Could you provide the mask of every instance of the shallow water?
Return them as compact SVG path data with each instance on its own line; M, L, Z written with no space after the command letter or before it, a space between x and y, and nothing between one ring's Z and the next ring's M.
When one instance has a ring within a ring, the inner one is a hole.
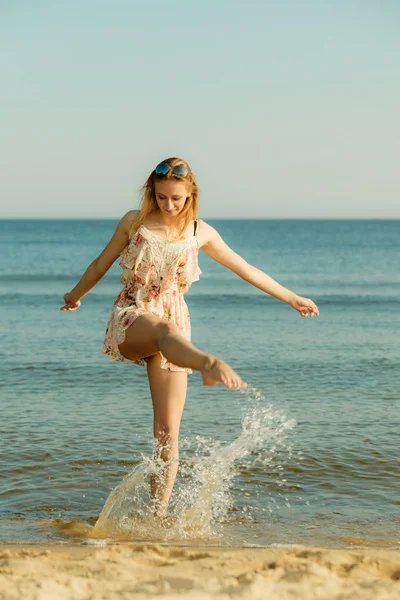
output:
M399 334L399 275L400 221L210 221L229 244L245 258L300 295L311 297L320 308L320 318L302 319L292 308L257 290L200 252L201 280L193 285L186 297L192 319L192 339L198 346L226 359L252 387L247 393L202 386L199 374L190 375L188 393L181 429L180 470L170 508L187 519L155 530L152 538L189 544L217 544L263 545L278 544L364 545L398 547L400 540L399 459L400 349ZM148 470L152 447L152 411L145 368L111 361L100 354L108 312L120 288L118 263L83 300L81 308L72 314L58 311L63 297L111 236L116 221L37 221L0 221L1 385L0 540L60 542L72 538L87 543L110 494L126 479ZM150 530L146 512L148 488L144 485L137 500L129 505L131 520L123 519L125 539L140 540ZM257 438L259 424L269 422L252 449L245 445ZM244 435L246 422L253 434ZM282 422L291 425L280 432Z

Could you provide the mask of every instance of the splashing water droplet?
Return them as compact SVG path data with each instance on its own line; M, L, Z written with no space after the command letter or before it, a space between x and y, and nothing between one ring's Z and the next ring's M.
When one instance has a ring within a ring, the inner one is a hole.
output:
M167 540L220 539L223 535L223 524L228 520L230 512L235 514L235 499L231 493L232 483L240 471L253 469L256 464L269 467L278 460L280 451L292 456L292 450L286 443L287 434L296 425L296 421L287 417L284 411L267 402L259 391L250 386L239 392L244 396L241 432L230 444L197 436L183 440L180 445L189 447L191 456L180 459L180 468L168 508L169 512L166 518L161 519L154 516L154 503L151 498L149 478L151 474L159 474L163 468L160 462L142 455L142 462L126 475L118 486L112 490L91 533L91 538L116 536L120 539L151 540ZM275 470L279 472L278 485L285 485L286 479L281 479L283 466L274 464ZM242 506L242 512L248 520L253 505ZM269 506L268 514L273 510ZM256 489L252 495L256 497Z

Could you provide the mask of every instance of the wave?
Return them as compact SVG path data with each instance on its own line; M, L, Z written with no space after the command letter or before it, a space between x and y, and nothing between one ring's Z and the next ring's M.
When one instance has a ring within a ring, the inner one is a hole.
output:
M59 273L55 274L51 272L49 273L39 273L35 274L23 273L0 274L0 284L6 284L7 282L14 283L37 283L53 281L56 282L71 282L76 283L81 277L83 273L71 274L61 274ZM118 282L120 275L108 274L103 279L103 281L110 282Z
M224 291L211 293L205 292L197 293L192 291L184 297L190 307L198 304L217 307L221 306L225 310L230 306L244 306L248 308L251 301L251 307L265 305L265 302L278 301L270 295L251 291L247 293L233 291L229 294ZM375 306L383 304L387 307L394 306L398 309L399 304L398 295L372 294L335 294L320 294L316 292L308 295L319 307L326 306ZM59 293L52 292L44 293L40 290L36 290L27 288L24 292L0 293L0 303L10 303L31 304L33 296L35 301L59 305L63 300L64 290ZM86 304L97 304L108 303L114 300L120 290L116 289L112 291L99 291L91 292L82 300Z
M355 275L340 275L316 273L314 274L308 273L296 274L288 272L289 273L281 273L275 276L278 280L286 285L299 285L312 289L319 286L330 287L350 288L361 289L366 288L371 289L379 289L383 286L387 286L393 289L400 286L400 277L398 273L388 273L385 278L374 273L369 277L364 278L360 277L357 279ZM39 283L43 281L78 281L82 275L82 271L75 273L57 273L52 271L48 272L27 273L25 272L17 273L0 273L0 283L13 283L17 282L30 283ZM243 285L242 281L233 276L231 272L225 270L221 272L202 272L201 281L206 285L214 285L219 282L224 281L228 286ZM117 270L115 273L108 271L101 281L110 282L118 281L122 271Z
M398 307L398 297L395 295L373 294L367 294L363 295L354 293L346 295L342 294L323 294L313 293L304 297L311 297L318 306L335 305L359 305L392 304ZM188 303L198 302L210 304L220 304L225 306L246 304L248 306L249 300L252 306L257 305L264 305L265 302L275 301L280 302L268 294L250 292L246 294L242 292L238 293L234 292L228 294L224 292L218 293L211 293L191 294L188 300Z

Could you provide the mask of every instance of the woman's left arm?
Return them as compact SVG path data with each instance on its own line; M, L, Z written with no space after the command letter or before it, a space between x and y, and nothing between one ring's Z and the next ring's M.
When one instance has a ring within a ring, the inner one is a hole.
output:
M319 311L317 306L311 299L298 296L294 292L283 286L259 269L246 261L238 254L228 246L217 231L211 226L202 220L198 235L200 248L213 259L223 265L254 286L288 304L300 313L304 317L316 315L319 316Z

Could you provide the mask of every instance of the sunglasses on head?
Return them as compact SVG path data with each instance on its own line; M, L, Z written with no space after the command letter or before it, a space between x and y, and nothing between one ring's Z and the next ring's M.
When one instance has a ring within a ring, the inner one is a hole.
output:
M184 165L180 164L172 167L172 166L165 162L162 162L157 165L155 169L155 173L159 175L166 175L172 169L173 173L179 176L185 176L188 174L188 170Z

